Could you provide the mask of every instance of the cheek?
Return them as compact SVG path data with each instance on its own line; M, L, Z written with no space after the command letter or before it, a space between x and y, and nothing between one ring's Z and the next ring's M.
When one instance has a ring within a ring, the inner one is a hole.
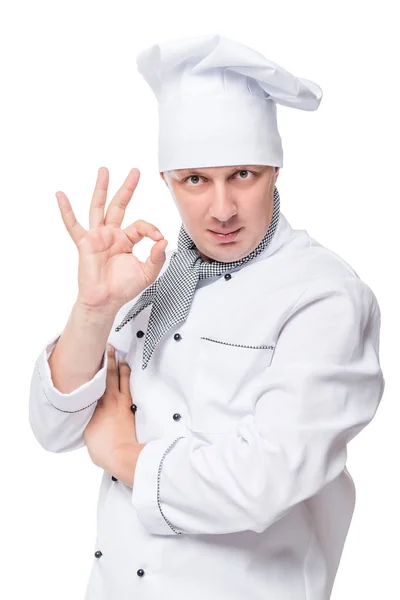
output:
M257 195L253 198L248 199L246 207L250 210L246 210L246 217L251 220L255 220L259 219L262 221L266 219L270 213L271 209L273 205L265 195L265 192L264 195Z
M239 215L241 221L249 223L253 222L254 223L258 221L262 216L265 211L265 206L258 198L253 201L249 200L241 205L241 210Z
M191 225L193 229L200 227L205 218L204 207L202 207L201 202L196 202L193 198L186 202L182 201L180 204L180 213L185 222Z

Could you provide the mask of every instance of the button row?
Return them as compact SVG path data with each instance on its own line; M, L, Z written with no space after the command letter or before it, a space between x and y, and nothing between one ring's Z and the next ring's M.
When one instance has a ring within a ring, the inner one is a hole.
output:
M181 414L177 413L174 413L173 415L173 419L176 421L178 421L182 418ZM135 413L136 413L137 409L137 405L133 403L132 402L131 408L130 406L132 412ZM113 481L117 481L117 477L116 479L113 475L111 478Z
M140 577L143 577L145 575L145 571L143 569L139 569L136 574ZM173 418L175 421L179 421L181 419L181 415L178 413L174 413ZM136 334L137 338L141 338L144 336L144 332L142 330L138 330ZM174 339L179 342L183 337L178 333L174 334ZM131 411L136 414L137 408L137 404L132 403L131 407ZM100 558L102 556L102 552L99 550L94 553L96 558ZM224 275L225 280L230 280L232 276L228 273ZM113 481L118 481L117 477L111 476Z
M145 575L145 571L142 569L138 569L137 574L139 577L143 577ZM95 552L94 555L96 558L100 558L102 556L102 552L99 550Z

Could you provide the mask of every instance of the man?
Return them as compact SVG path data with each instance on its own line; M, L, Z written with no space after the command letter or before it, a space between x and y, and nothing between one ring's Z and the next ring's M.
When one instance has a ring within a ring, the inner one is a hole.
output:
M297 78L249 48L216 34L156 44L138 56L138 66L159 100L159 170L172 195L182 219L177 248L165 254L166 241L156 227L141 220L120 230L125 209L138 182L139 172L133 168L104 215L109 171L100 168L90 210L90 230L77 223L66 195L57 193L63 221L79 251L79 293L65 329L47 343L37 360L30 394L30 424L41 446L52 452L72 451L85 445L93 462L104 470L98 505L98 532L85 600L172 599L258 600L329 599L354 508L354 484L346 468L347 443L373 419L385 387L379 360L380 310L374 293L345 261L310 237L305 230L294 230L281 212L276 182L282 162L282 149L276 123L276 102L305 110L316 110L322 97L320 87L308 80ZM146 235L155 242L144 264L132 254L132 247Z

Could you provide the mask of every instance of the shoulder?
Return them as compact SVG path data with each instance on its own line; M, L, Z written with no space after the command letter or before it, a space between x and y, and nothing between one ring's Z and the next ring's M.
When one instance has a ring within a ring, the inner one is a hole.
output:
M290 238L279 254L279 262L283 262L282 269L286 274L290 285L298 285L299 293L305 297L309 294L335 293L340 291L344 294L349 294L355 297L369 297L370 302L377 302L375 294L371 287L359 275L353 266L348 263L344 258L309 235L306 230L293 229Z

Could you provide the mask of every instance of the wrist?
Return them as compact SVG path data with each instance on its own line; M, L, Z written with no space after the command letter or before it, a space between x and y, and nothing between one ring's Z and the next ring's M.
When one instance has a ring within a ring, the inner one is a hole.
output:
M110 329L118 311L119 310L114 309L111 307L91 307L85 304L78 299L77 299L75 303L73 308L73 312L83 321L87 322L91 324L100 325L110 325Z

